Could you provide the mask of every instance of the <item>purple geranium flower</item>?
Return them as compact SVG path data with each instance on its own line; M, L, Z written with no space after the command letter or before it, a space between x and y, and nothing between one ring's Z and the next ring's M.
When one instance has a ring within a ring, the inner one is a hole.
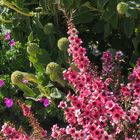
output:
M16 42L13 40L11 40L9 44L11 48L12 47L15 46Z
M8 106L8 108L12 107L14 102L13 103L13 99L9 98L4 98L4 102L7 108Z
M6 33L4 40L10 40L11 38L11 37L10 33Z
M49 99L47 97L44 101L44 103L43 103L45 107L48 107L50 104Z
M4 84L4 80L0 79L0 86L1 88Z

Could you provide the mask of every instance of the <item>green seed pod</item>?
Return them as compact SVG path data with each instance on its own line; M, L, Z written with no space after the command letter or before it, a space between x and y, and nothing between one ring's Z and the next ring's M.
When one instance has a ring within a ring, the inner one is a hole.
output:
M23 77L23 76L22 72L18 71L14 71L16 72L13 72L11 76L11 80L13 84L18 85L21 81L22 83Z
M121 15L125 15L127 13L128 9L128 4L124 2L120 2L119 4L118 2L117 9L118 13Z
M27 52L29 55L33 55L38 53L39 51L39 45L36 43L29 43L29 45L27 47Z
M59 39L57 43L58 48L63 51L67 49L69 44L69 40L65 37L63 37Z
M50 62L46 67L46 72L47 74L51 74L57 72L59 69L59 65L58 64L54 62Z
M45 34L48 35L52 35L54 32L54 27L53 23L47 23L44 27L43 29Z

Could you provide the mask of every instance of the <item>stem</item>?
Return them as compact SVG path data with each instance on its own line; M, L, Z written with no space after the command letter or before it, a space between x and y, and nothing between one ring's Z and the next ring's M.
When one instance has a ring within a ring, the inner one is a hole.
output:
M12 21L10 20L5 20L4 17L3 19L1 15L0 17L0 22L7 23L12 23Z
M1 1L0 6L5 6L17 12L18 13L22 14L22 15L31 17L35 15L32 13L26 13L20 10L11 4L12 3L6 2L2 2Z

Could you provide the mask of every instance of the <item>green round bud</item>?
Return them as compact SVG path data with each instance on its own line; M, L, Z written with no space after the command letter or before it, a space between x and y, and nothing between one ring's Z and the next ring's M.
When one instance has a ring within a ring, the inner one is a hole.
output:
M33 54L37 54L39 51L39 45L36 43L30 43L27 47L27 53L31 55Z
M59 69L59 65L58 64L54 62L50 62L46 67L46 72L47 74L51 74L55 72Z
M11 78L12 83L16 85L20 83L18 82L22 82L23 78L23 76L22 72L18 71L16 71L12 73Z
M125 15L127 13L128 9L128 4L124 2L120 2L119 4L118 2L117 9L118 13L121 15Z
M65 37L63 37L59 39L57 43L58 48L61 50L66 50L67 49L69 45L69 40Z
M47 23L44 27L43 29L45 34L48 35L52 35L54 32L54 27L53 23Z

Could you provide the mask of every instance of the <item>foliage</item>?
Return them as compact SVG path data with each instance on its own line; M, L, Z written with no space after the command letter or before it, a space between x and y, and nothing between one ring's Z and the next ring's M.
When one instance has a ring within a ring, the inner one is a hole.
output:
M114 97L118 98L112 101L119 105L119 112L126 114L129 109L133 118L134 109L131 110L133 97L128 98L129 103L127 108L122 94L124 93L123 88L127 89L129 84L133 84L133 82L128 80L127 77L133 69L137 71L139 64L135 68L135 63L140 54L139 42L140 42L139 12L140 8L140 0L134 0L133 1L127 0L72 0L36 0L32 1L26 0L0 0L0 28L1 32L0 39L0 94L0 114L2 114L1 121L1 127L4 122L9 121L15 124L15 127L22 126L26 132L32 130L28 125L28 121L22 115L20 109L15 102L19 99L31 106L42 127L49 130L53 124L57 123L61 126L66 126L67 122L70 123L67 116L67 112L60 111L57 107L66 108L74 107L77 105L73 100L79 99L84 80L91 70L92 76L91 76L94 83L101 83L107 88L103 90L107 93L109 92L114 93ZM111 125L108 119L104 134L108 133L110 138L112 138L112 133L111 129L115 131L118 125L115 121L115 126ZM73 40L85 47L84 49L79 46L80 50L77 55L73 50L72 45ZM119 129L121 132L115 137L118 139L124 137L123 129ZM76 79L73 83L72 78L76 77L78 74L84 79ZM55 138L54 134L59 127L55 126L53 128L53 137ZM70 31L71 23L73 23L72 27L76 26L77 29ZM128 124L131 129L136 122ZM76 59L79 54L86 57ZM13 100L14 105L7 103ZM65 100L70 98L67 105ZM69 31L67 33L67 23L69 27ZM81 128L75 130L77 134ZM65 129L61 129L61 132L65 133ZM69 94L67 93L75 93L75 96ZM69 134L70 135L75 139L75 135ZM78 37L74 39L73 34ZM129 136L127 137L132 137L132 132ZM118 99L122 100L118 103ZM84 137L88 139L88 135ZM67 34L72 36L67 37ZM66 77L70 75L73 77ZM135 86L132 87L137 90ZM107 85L104 85L104 81ZM81 110L84 108L78 108ZM75 113L78 113L77 109Z

